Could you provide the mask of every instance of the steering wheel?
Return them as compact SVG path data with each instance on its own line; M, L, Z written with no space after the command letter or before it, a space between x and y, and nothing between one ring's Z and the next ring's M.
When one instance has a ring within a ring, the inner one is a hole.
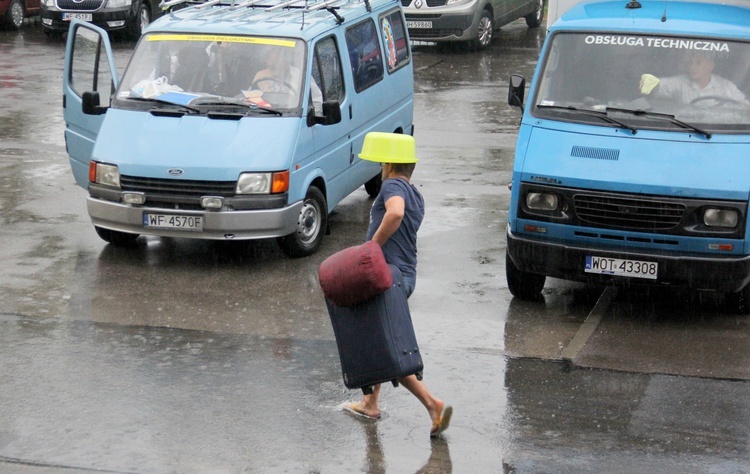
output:
M698 97L694 99L690 102L690 106L700 102L708 100L713 100L717 102L716 106L722 106L728 103L739 105L744 105L744 103L738 100L723 96L713 95L704 96Z
M254 81L250 87L251 90L256 89L263 90L257 85L264 82L270 82L278 86L279 90L278 92L282 92L288 94L294 94L295 89L292 85L287 82L280 79L275 78L271 77L264 77Z

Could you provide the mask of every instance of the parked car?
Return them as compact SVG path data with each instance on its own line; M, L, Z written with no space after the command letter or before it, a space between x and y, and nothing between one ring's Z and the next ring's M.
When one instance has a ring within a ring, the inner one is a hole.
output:
M45 34L49 35L67 33L72 18L83 20L98 26L107 31L117 31L124 32L129 38L136 39L140 37L143 29L151 22L163 14L162 10L159 6L160 0L42 0L41 9L41 18Z
M32 16L39 13L40 7L40 0L0 0L0 22L4 26L16 29L20 28L23 23L24 18Z
M494 30L524 17L529 28L535 28L541 25L544 14L545 0L402 0L410 39L434 42L468 42L473 49L483 50L490 45Z

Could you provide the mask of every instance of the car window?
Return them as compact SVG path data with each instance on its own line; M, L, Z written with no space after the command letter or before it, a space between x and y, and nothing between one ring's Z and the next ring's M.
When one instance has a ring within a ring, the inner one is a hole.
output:
M375 25L373 21L368 19L350 28L346 32L346 39L356 92L360 92L382 80L384 72L383 67L382 54Z
M389 73L394 71L409 61L409 51L407 38L404 24L401 13L397 10L383 16L380 20L381 32L386 53L386 62Z

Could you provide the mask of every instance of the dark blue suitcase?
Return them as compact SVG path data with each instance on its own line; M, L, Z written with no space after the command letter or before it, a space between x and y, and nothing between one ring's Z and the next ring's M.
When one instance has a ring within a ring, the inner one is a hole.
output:
M365 394L371 393L373 385L389 381L396 385L399 378L414 374L421 380L423 365L412 323L406 295L403 286L403 276L396 266L389 265L393 278L393 285L383 293L356 305L344 307L337 306L326 299L327 305L339 352L343 378L346 387L352 389L361 388Z

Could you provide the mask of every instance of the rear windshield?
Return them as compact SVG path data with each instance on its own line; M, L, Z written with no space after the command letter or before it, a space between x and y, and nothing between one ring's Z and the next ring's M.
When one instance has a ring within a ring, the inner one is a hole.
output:
M114 106L132 108L144 103L144 99L190 106L220 101L245 103L287 112L299 111L304 89L305 53L305 43L299 40L287 38L154 33L144 37L138 45L116 94Z
M539 117L609 126L618 126L606 118L638 128L677 130L685 131L684 123L711 132L748 133L750 126L750 47L747 43L715 39L587 33L558 33L552 39L551 46L541 67L539 87L533 100L533 114ZM675 120L660 115L672 116Z

